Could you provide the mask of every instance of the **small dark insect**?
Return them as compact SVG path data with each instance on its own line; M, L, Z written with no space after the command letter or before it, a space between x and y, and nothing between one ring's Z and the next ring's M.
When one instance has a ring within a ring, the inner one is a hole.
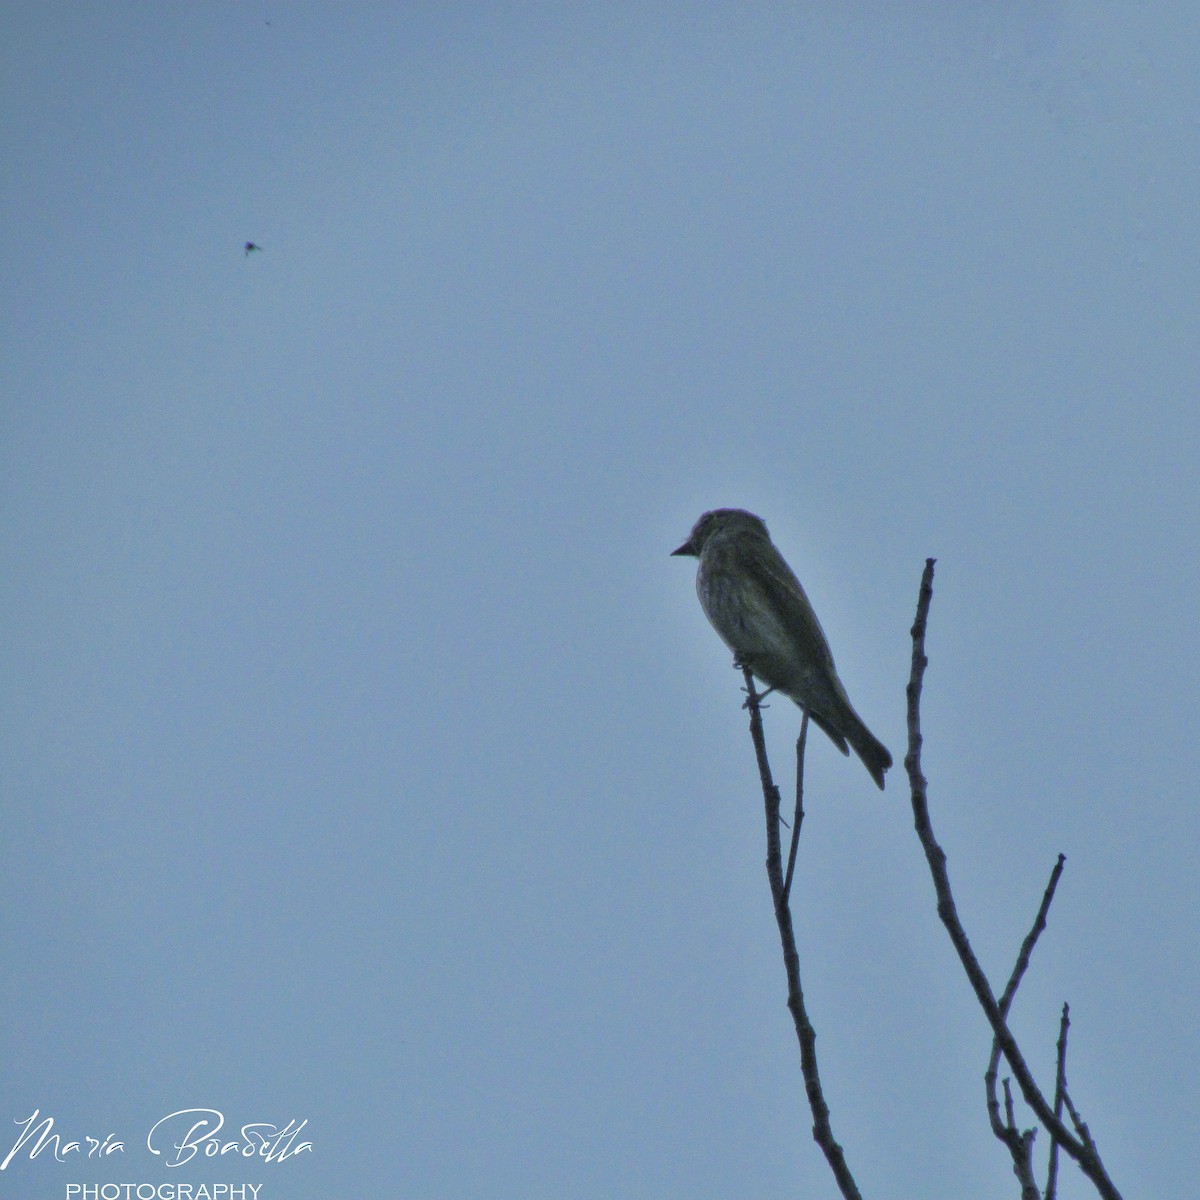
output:
M263 247L252 242L247 241L244 246L244 256L249 256L250 253L254 251L262 251Z

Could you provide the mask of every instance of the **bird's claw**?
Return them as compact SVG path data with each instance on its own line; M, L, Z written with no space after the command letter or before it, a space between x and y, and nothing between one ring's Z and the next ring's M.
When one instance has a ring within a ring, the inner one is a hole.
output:
M771 687L760 693L744 687L741 690L746 694L746 698L743 704L743 709L750 709L752 706L760 708L769 707L769 705L763 705L762 702L775 688Z

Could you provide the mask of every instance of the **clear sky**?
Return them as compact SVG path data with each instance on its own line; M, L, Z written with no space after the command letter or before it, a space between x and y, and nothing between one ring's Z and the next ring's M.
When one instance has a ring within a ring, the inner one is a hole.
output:
M115 1134L128 1148L101 1161L15 1158L0 1176L0 1197L52 1200L71 1182L262 1182L261 1200L834 1197L810 1131L763 864L762 808L736 673L694 599L692 562L668 557L703 509L734 504L760 513L813 599L855 707L901 761L910 628L924 558L937 557L925 709L925 768L963 919L996 986L1006 977L1060 850L1067 870L1011 1022L1048 1088L1061 1002L1072 1004L1069 1083L1127 1200L1195 1195L1200 878L1197 802L1200 252L1200 12L1194 4L217 4L64 4L38 0L0 9L2 394L3 990L0 1155L35 1108L70 1139ZM795 906L803 969L836 1134L867 1197L1010 1200L1016 1185L982 1104L989 1034L939 924L899 765L881 796L859 764L813 735ZM155 1120L187 1107L219 1109L228 1123L305 1121L314 1150L282 1163L213 1158L171 1170L144 1147ZM786 788L798 712L777 700L766 726ZM1062 1200L1094 1195L1068 1165Z

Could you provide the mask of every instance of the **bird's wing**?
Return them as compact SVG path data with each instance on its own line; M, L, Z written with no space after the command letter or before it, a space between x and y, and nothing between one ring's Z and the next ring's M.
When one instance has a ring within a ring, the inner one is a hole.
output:
M741 569L759 580L762 592L777 617L795 640L806 661L827 666L832 673L834 665L832 654L816 614L800 582L771 542L756 540L748 546L744 541L737 546L736 553Z

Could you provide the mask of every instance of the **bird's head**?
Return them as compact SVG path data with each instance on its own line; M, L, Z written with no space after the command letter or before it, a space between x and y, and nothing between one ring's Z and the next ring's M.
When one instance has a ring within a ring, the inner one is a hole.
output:
M756 515L745 510L733 508L723 508L706 512L696 522L687 541L671 554L699 557L708 541L715 535L736 532L749 533L769 540L769 535L764 521Z

